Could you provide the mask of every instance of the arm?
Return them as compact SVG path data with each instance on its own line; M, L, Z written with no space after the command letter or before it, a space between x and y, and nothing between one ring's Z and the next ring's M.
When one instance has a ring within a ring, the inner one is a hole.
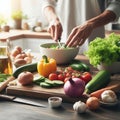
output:
M87 21L82 25L75 27L70 34L67 41L66 45L68 46L72 46L74 47L78 45L82 45L92 32L92 30L98 27L105 25L110 22L114 21L116 18L116 14L114 12L107 10L106 9L103 13L98 16L95 17Z
M43 8L44 15L45 15L49 23L48 31L49 31L53 39L53 40L57 41L61 36L62 32L63 31L62 26L59 19L57 15L53 4L49 4Z

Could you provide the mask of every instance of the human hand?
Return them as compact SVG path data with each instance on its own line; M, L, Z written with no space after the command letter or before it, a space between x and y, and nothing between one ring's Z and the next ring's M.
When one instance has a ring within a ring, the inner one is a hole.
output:
M48 28L48 31L51 35L51 37L54 38L52 39L56 41L61 38L61 36L63 29L61 24L58 18L56 18L56 19L51 21Z
M78 26L74 28L73 29L69 36L68 37L66 44L68 47L74 47L82 45L89 36L91 33L93 29L93 25L89 22L85 22L83 25L79 26Z

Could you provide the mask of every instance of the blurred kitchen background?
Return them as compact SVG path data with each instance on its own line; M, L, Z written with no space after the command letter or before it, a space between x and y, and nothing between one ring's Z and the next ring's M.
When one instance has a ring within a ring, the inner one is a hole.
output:
M34 26L39 25L45 28L47 26L47 22L44 16L42 15L41 6L40 0L0 0L0 26L2 26L6 24L10 26L12 28L14 28L14 23L12 18L11 17L11 13L12 15L14 11L18 11L21 10L24 16L25 16L23 20L22 18L22 28L27 29L28 29L28 26L27 27L23 25L28 25L29 25L29 29L30 28ZM115 29L119 30L120 28L120 18L119 20L113 23L111 23L105 26L106 30L111 30ZM4 17L5 21L3 22L2 18L3 19ZM24 28L25 27L27 28Z
M0 26L4 26L6 24L10 26L12 28L14 27L14 23L13 21L12 14L21 14L19 13L14 13L17 12L21 12L22 10L22 15L24 16L22 20L22 28L25 22L26 23L31 27L36 25L37 24L41 25L42 22L42 26L45 27L46 27L47 23L47 22L43 15L42 16L41 5L40 0L0 0Z

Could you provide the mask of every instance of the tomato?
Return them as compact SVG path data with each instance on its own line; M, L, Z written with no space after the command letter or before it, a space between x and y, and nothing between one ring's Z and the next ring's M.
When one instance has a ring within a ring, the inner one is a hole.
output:
M64 79L64 83L68 81L70 78L71 77L67 77Z
M57 80L58 79L58 75L56 73L53 73L49 74L48 78L51 80Z
M65 77L65 75L61 74L58 75L58 80L64 81Z
M84 72L80 77L85 83L85 84L89 82L92 78L92 75L88 72Z

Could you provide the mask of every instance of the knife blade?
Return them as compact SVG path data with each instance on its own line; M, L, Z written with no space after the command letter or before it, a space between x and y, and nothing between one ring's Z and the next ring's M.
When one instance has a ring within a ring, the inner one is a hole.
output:
M12 96L8 95L0 94L0 98L5 100L14 102L19 103L30 105L39 107L43 107L46 108L47 106L43 104L36 102L35 102L31 100L26 99L17 97L16 96Z

